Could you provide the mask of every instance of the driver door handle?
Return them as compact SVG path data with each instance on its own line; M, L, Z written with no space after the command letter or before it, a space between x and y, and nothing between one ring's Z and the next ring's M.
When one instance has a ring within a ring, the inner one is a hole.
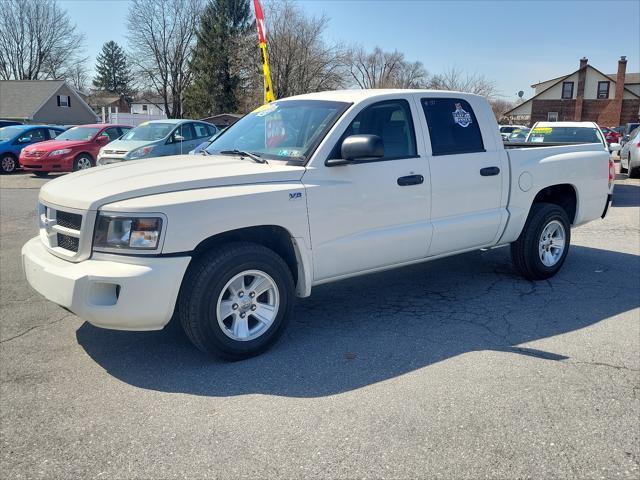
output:
M499 174L500 172L500 168L496 166L492 166L494 167L487 167L480 169L480 172L481 176L494 176Z
M397 178L397 184L400 186L406 186L422 184L424 181L424 177L421 175L408 175L410 176L405 176Z

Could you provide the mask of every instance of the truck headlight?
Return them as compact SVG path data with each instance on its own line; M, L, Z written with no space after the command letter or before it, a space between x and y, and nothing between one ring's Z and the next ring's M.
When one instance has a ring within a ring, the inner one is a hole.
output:
M94 240L93 245L96 250L153 250L158 249L163 221L162 217L128 216L121 216L106 214L100 214L97 221L94 236Z
M144 146L146 147L141 147L130 152L126 155L127 160L128 159L135 159L144 157L148 155L153 151L154 147L155 146Z

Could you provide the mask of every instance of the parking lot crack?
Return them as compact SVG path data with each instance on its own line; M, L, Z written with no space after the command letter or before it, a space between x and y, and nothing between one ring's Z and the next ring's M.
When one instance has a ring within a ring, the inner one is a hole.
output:
M577 361L567 362L572 365L581 365L600 366L614 369L619 370L623 370L633 372L640 372L640 369L633 368L622 365L616 365L603 362L595 362Z
M43 324L36 325L29 328L13 336L3 340L0 340L0 344L3 344L13 340L21 337L27 334L32 331L42 327L46 327L60 322L70 317L70 315L66 315L59 319Z

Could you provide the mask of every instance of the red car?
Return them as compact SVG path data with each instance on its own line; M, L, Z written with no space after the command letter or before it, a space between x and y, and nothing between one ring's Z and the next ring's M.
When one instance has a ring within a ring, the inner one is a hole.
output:
M621 134L618 132L610 128L606 127L600 127L605 137L607 144L614 143L618 143L620 142Z
M118 138L131 129L131 126L106 124L94 124L74 127L58 135L55 139L31 145L22 149L19 159L19 163L24 170L33 172L40 177L52 172L67 172L85 169L94 166L99 150L105 145Z

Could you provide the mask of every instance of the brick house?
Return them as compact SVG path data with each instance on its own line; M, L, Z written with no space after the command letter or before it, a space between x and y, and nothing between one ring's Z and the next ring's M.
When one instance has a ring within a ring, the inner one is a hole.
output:
M504 114L512 123L527 123L531 125L538 121L593 121L602 126L616 126L638 121L640 114L640 73L626 73L627 58L622 56L618 62L617 74L605 74L588 64L587 58L581 58L578 70L566 75L532 85L535 90L534 96Z

